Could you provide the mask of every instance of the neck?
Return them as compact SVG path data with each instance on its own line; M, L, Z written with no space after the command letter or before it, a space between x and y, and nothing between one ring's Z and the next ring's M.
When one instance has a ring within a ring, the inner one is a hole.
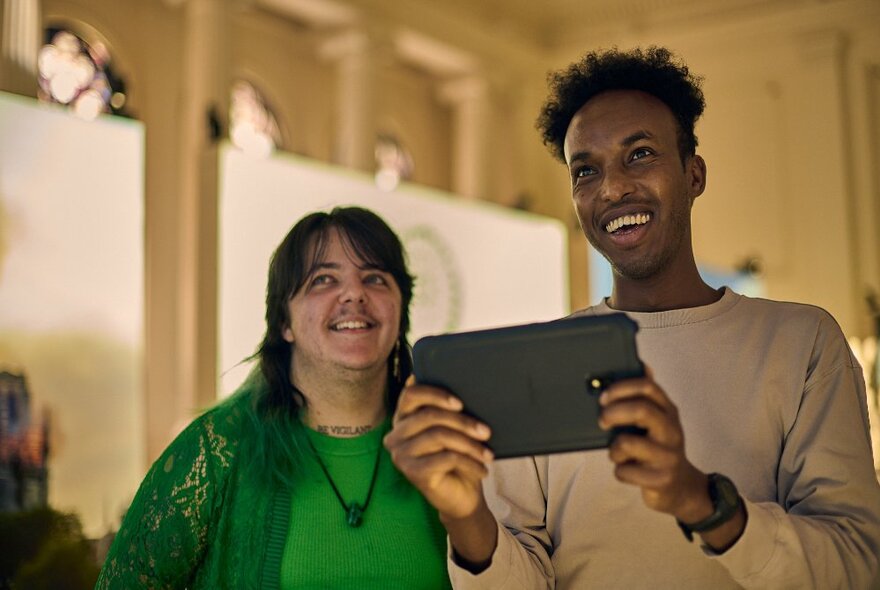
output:
M642 312L653 312L696 307L710 304L721 298L721 291L714 289L704 282L700 276L692 257L677 269L671 269L653 276L642 279L632 279L615 274L612 294L608 301L609 308L621 311Z
M387 416L386 399L386 378L384 374L378 379L363 380L342 378L330 379L310 379L306 376L298 377L295 372L293 383L304 396L303 422L312 429L335 437L349 437L361 435L379 426Z

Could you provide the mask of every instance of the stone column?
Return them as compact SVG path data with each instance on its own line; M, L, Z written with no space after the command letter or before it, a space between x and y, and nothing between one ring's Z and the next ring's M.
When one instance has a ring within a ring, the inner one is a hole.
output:
M217 159L216 148L217 134L225 134L230 84L230 20L235 0L188 0L186 6L183 79L182 86L181 151L184 165L181 181L180 206L180 342L180 410L184 415L216 398L216 321Z
M491 112L489 101L489 85L486 79L477 75L469 75L443 84L440 89L440 99L451 106L453 123L452 138L452 191L468 199L487 199L488 135L490 128L489 120Z
M333 63L336 69L335 140L333 161L341 165L371 173L375 171L375 146L377 134L377 116L376 109L378 77L389 55L391 45L383 31L379 30L352 29L329 38L320 46L319 53L322 58Z
M880 296L880 201L880 65L870 65L863 70L850 102L862 101L865 107L858 117L852 117L850 127L856 136L851 152L859 173L855 181L858 187L854 208L856 212L856 229L859 241L860 263L859 273L861 285ZM880 316L864 318L861 327L861 335L880 336ZM880 365L874 372L880 382ZM880 352L878 352L878 363L880 363ZM880 465L880 454L876 458Z
M822 30L803 34L795 40L797 68L788 74L782 87L789 147L786 155L787 185L789 201L786 213L790 216L791 226L797 228L792 234L792 250L795 254L791 276L796 293L810 293L812 302L824 307L833 314L847 335L858 334L859 316L864 316L864 300L859 278L860 254L858 246L857 211L851 179L852 172L848 154L852 140L848 127L846 63L847 39L840 31ZM806 162L818 162L819 172L804 169Z
M39 0L2 0L2 40L0 46L0 89L22 95L35 97L37 92L37 56L42 40L42 31Z
M179 109L176 114L177 133L176 146L178 162L174 195L161 195L173 210L174 228L153 228L150 234L154 240L164 233L175 245L173 257L165 257L167 266L152 270L163 275L150 277L152 281L168 281L174 296L168 309L156 309L148 301L147 384L146 407L148 460L155 458L181 428L194 417L196 412L210 404L216 397L217 225L217 138L224 133L230 84L230 20L239 0L166 0L167 4L182 12L183 52L178 70L180 77ZM149 367L170 367L169 379L150 381ZM163 317L151 316L151 311Z

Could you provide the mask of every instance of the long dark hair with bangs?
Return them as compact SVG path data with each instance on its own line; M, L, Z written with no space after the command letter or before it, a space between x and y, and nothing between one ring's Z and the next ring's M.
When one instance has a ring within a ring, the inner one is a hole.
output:
M412 361L407 333L410 325L409 311L414 281L407 269L404 250L400 239L377 214L359 207L338 207L328 212L311 213L296 223L275 251L270 262L266 295L266 332L253 358L259 361L258 372L254 372L249 380L250 386L243 388L252 398L249 405L250 421L256 431L255 467L271 479L289 482L290 473L288 467L296 460L297 446L290 430L297 427L299 413L302 408L302 399L291 382L293 345L283 338L283 331L289 323L288 302L302 287L321 261L332 229L337 230L346 249L356 255L365 263L392 275L402 295L401 316L397 342L388 360L387 406L392 413L404 384L412 371Z

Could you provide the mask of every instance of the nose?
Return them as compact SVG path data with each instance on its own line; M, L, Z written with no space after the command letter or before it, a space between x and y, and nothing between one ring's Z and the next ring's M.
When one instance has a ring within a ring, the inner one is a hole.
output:
M348 280L343 283L339 299L341 303L352 302L357 302L361 303L365 301L366 293L363 285L360 280Z
M608 166L604 171L600 187L599 194L603 201L618 201L633 193L634 189L634 183L622 166Z

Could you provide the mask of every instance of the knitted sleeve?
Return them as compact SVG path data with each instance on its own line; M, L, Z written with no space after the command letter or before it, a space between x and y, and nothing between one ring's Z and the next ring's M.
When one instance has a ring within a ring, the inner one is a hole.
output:
M125 516L102 569L96 589L183 588L192 579L206 551L206 543L216 522L216 512L222 502L223 493L233 456L233 441L217 430L218 412L209 412L193 422L176 438L150 469Z

